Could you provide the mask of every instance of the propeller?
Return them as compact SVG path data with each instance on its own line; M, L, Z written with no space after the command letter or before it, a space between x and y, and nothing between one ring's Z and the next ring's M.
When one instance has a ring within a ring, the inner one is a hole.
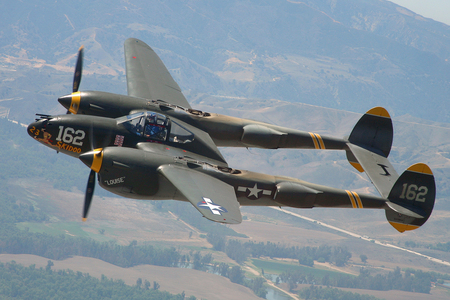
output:
M103 148L99 148L92 151L87 152L79 156L79 159L91 169L88 179L85 195L83 212L82 219L84 221L86 221L89 210L92 200L94 192L96 179L96 174L100 171L102 163L103 157Z
M94 143L93 124L91 123L89 134L90 144L92 150L83 154L79 156L80 160L90 168L91 168L86 188L82 219L84 223L87 219L87 217L92 200L94 192L96 179L96 174L100 171L102 163L103 157L103 148L94 149Z
M83 60L84 47L83 45L79 48L78 53L77 60L75 68L73 83L73 87L72 94L60 97L58 100L63 106L68 107L66 114L70 114L71 113L76 114L79 108L80 96L78 92L82 76Z
M83 45L79 48L78 53L78 55L76 64L73 82L73 93L78 92L79 87L81 80L82 75L83 59L84 46Z
M89 175L85 194L85 198L84 203L82 219L84 223L87 219L87 217L92 200L93 195L95 187L96 174L97 173L93 170L92 169Z

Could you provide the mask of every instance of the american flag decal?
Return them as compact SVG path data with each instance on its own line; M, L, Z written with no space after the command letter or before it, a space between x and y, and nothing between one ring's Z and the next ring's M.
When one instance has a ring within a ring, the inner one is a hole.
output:
M120 135L116 135L115 142L114 140L114 145L121 147L123 144L124 140L124 136Z

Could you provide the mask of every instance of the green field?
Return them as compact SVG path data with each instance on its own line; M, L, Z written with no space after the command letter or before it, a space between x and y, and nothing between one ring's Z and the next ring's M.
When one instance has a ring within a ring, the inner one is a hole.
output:
M57 235L66 234L71 236L82 237L89 237L101 242L110 240L112 239L108 237L100 234L95 234L84 231L81 224L79 222L55 223L41 223L25 222L21 222L16 225L18 229L22 230L26 230L33 233L44 233L52 235Z
M321 278L325 276L325 275L329 275L331 277L340 276L344 273L339 272L320 269L312 267L303 266L280 262L269 261L258 259L252 259L253 265L260 269L264 269L264 273L276 274L280 274L286 271L299 271L306 275L312 274L316 278Z

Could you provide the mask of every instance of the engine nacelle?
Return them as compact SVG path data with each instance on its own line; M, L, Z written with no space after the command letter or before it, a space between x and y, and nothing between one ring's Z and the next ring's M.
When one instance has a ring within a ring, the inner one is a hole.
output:
M244 126L241 141L245 144L250 147L256 147L270 149L275 149L279 148L282 137L288 135L278 131L267 127L262 125L251 124Z
M307 187L303 185L297 183L291 182L281 182L276 185L277 191L273 200L283 205L299 208L313 208L314 204L317 194L322 192Z
M119 147L107 147L103 149L98 149L81 155L80 158L85 164L98 173L98 179L100 186L111 192L125 197L139 199L172 199L176 191L171 185L166 183L167 180L158 172L158 168L163 164L168 164L173 163L174 158L163 154L149 152L131 148ZM161 184L163 180L165 184Z
M114 118L122 116L131 113L129 112L138 108L145 109L148 100L106 92L96 91L82 91L59 97L58 101L73 114L83 114L100 116Z

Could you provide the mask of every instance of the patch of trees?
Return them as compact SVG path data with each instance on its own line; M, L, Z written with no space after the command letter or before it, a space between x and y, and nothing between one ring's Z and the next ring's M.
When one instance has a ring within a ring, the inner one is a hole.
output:
M400 268L397 267L394 271L385 275L379 274L372 276L368 270L361 267L360 274L358 277L343 274L334 276L333 277L326 275L321 278L317 278L311 274L306 275L301 271L292 271L284 272L280 275L280 279L284 282L288 283L290 290L296 289L297 284L320 284L325 286L329 286L345 288L351 288L386 291L389 290L398 290L422 293L429 293L431 289L431 282L437 281L436 280L432 273L417 271L413 273L407 270L402 275Z
M0 253L23 254L33 254L51 259L60 260L73 256L82 256L96 258L113 264L122 267L130 267L142 264L146 264L173 267L177 267L181 256L180 252L173 248L160 249L149 245L137 246L136 243L132 243L128 246L119 245L114 242L105 242L101 243L91 239L75 237L69 237L64 235L54 236L48 234L23 232L10 227L11 230L1 232ZM4 223L0 227L4 228Z
M69 300L74 299L142 299L175 300L185 299L184 293L176 295L150 287L148 284L132 286L126 285L123 280L117 280L109 279L104 275L99 279L90 276L89 274L67 270L52 271L50 261L46 268L35 268L34 264L27 268L14 262L4 264L0 262L0 295L2 299L65 299ZM191 296L188 300L195 300L195 296Z
M245 273L240 266L235 266L231 267L225 263L215 263L212 270L214 273L229 278L231 282L246 286L252 290L257 296L265 299L267 294L267 290L264 284L265 280L263 278L259 277L252 279L247 279L244 275Z
M48 221L49 217L40 210L35 208L32 204L24 203L17 203L15 198L7 194L3 194L0 200L0 214L2 218L3 223L29 222L41 222Z
M450 242L443 243L441 242L434 244L425 244L417 243L413 241L406 241L405 244L406 247L411 248L419 248L419 247L446 252L450 252Z
M299 291L299 296L303 299L308 300L312 299L317 300L339 299L354 300L376 300L380 299L370 295L354 293L345 291L335 288L328 288L330 287L325 288L312 285L312 286L303 289Z
M23 254L32 254L56 260L61 260L73 256L80 256L96 258L121 267L129 267L144 264L172 267L191 267L198 270L206 270L206 266L211 264L212 260L212 254L201 255L200 251L183 254L173 247L169 248L159 248L149 245L138 246L136 241L131 242L128 246L119 245L112 241L101 243L91 239L65 236L66 235L54 236L47 234L35 233L31 233L18 230L13 226L9 226L9 230L5 230L7 226L4 224L0 224L0 253Z
M212 254L208 253L202 256L201 252L197 251L197 252L190 251L190 255L182 255L180 263L181 268L182 266L187 267L192 266L193 269L197 270L206 271L208 265L209 266L212 262ZM191 260L192 261L192 265L190 265Z
M438 243L434 245L430 245L429 248L435 250L443 251L446 252L450 252L450 242L446 242L448 243Z
M230 240L226 241L225 237L221 235L212 233L208 233L207 238L208 242L212 245L214 250L223 251L231 258L240 264L246 261L249 257L258 258L262 256L273 258L284 258L297 259L301 265L312 266L314 265L314 260L321 262L331 262L338 266L344 266L351 257L351 253L344 247L322 245L318 247L309 247L287 246L277 243L265 242L257 243L253 241L245 242L244 243L237 240Z

